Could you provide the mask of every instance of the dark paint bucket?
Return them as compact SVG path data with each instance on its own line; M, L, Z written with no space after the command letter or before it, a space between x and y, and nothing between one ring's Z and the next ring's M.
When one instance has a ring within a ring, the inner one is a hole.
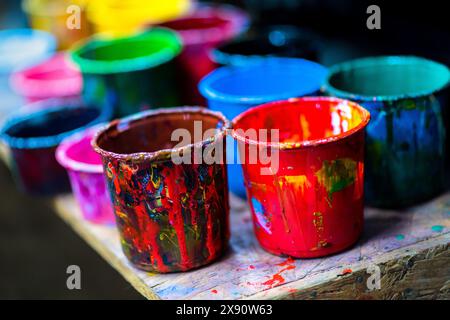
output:
M98 133L93 141L94 148L101 156L113 204L124 253L133 265L147 271L165 272L186 271L209 263L220 257L227 247L229 235L228 212L229 214L226 166L222 163L204 164L193 164L197 150L203 152L205 148L216 147L218 152L225 153L225 132L229 125L227 120L221 114L210 111L204 108L184 107L143 112L121 120L114 121L106 128ZM208 129L215 129L204 139L195 138L195 144L185 143L181 146L177 146L178 142L171 142L171 133L178 128L194 134L194 121L201 123L204 130L201 135ZM188 156L192 164L175 164L172 160L172 152L181 152Z
M86 103L105 109L113 109L116 116L126 116L143 110L178 105L179 97L176 76L176 71L173 60L180 53L182 48L181 41L174 31L161 28L154 28L146 32L119 38L111 38L95 36L76 48L71 54L72 59L81 69L84 84L82 96Z
M331 68L324 88L327 94L355 101L370 111L372 120L367 129L366 156L366 200L369 205L392 208L410 206L433 197L443 190L445 174L445 130L442 112L447 108L443 91L450 81L450 70L445 66L426 59L409 56L376 57L359 59L337 65Z
M224 65L247 65L262 58L269 57L285 57L300 58L313 61L318 61L319 57L319 53L320 43L316 36L309 32L298 28L294 26L284 25L268 27L257 33L250 33L219 46L212 51L211 55L213 60L219 64Z
M38 111L20 113L13 116L7 121L2 129L1 136L10 150L12 169L17 184L26 192L31 194L52 195L70 190L68 178L64 168L59 165L55 158L55 150L59 143L65 138L82 129L110 118L105 114L101 114L97 108L91 108L84 105L78 100L66 99L52 99L35 103L29 107Z

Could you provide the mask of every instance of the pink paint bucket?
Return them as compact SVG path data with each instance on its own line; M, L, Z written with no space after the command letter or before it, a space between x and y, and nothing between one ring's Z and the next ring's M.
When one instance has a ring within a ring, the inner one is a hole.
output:
M80 71L69 61L64 53L59 53L35 66L13 73L10 79L11 85L14 91L20 95L25 97L29 102L33 102L43 100L50 98L67 97L76 97L80 95L82 87L82 77Z
M114 224L115 220L113 212L110 198L103 173L101 157L94 151L91 145L91 140L101 125L87 129L85 131L65 139L56 150L56 157L58 162L67 170L74 195L81 209L83 215L85 219L91 222L101 224Z

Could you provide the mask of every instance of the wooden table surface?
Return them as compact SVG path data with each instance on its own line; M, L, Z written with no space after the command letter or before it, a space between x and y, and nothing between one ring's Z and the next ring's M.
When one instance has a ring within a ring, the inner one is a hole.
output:
M274 256L262 250L253 234L250 212L245 202L235 197L231 197L231 221L232 233L230 250L221 260L208 266L189 272L170 274L158 274L143 272L133 268L122 253L116 229L112 226L97 226L83 220L76 203L71 195L57 197L54 202L57 213L109 263L121 273L141 294L150 299L330 299L345 298L368 299L426 299L433 298L448 299L450 295L450 256L449 245L450 192L425 204L403 211L389 211L366 208L365 213L366 222L364 235L354 247L345 252L321 259L303 259L295 260ZM373 286L378 270L381 280L379 289Z
M70 195L56 197L53 201L57 213L113 267L119 271L141 294L150 299L450 299L450 252L449 248L450 202L450 191L427 203L401 211L380 210L371 208L365 208L365 228L363 236L353 248L342 253L319 259L303 259L295 260L274 256L262 250L254 236L249 209L245 201L231 195L231 231L230 250L220 261L190 272L170 274L156 274L140 271L132 267L122 252L117 231L114 226L102 226L91 224L83 219L74 198ZM8 164L8 150L0 144L0 157ZM378 269L380 277L380 288L372 290L373 281Z

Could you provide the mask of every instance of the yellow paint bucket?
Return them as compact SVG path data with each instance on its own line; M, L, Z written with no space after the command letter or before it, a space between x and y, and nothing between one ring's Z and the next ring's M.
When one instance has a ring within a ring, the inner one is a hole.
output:
M43 30L54 34L58 41L59 49L66 49L79 40L86 37L90 34L87 21L85 17L85 7L88 0L23 0L22 5L23 10L27 14L30 26L34 29Z
M88 19L95 33L108 33L117 36L121 36L134 33L149 24L155 24L164 22L178 17L188 12L191 6L191 0L130 0L126 1L116 0L90 0L88 6L87 13Z

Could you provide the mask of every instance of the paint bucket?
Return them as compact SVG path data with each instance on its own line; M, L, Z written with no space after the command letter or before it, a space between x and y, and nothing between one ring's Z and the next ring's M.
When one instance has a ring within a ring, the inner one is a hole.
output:
M222 5L216 6L208 5L206 6L200 6L190 14L181 18L164 23L162 26L172 29L178 32L182 39L183 43L183 50L178 59L183 81L183 103L194 105L204 105L205 101L198 91L197 87L200 80L210 72L216 68L216 64L210 59L210 52L213 48L222 43L233 38L245 30L249 23L249 18L247 14L241 10L232 6L226 5Z
M97 33L109 33L115 36L125 36L140 31L147 23L156 24L175 19L184 14L186 14L191 7L191 0L129 0L125 1L119 0L90 0L88 5L87 16L93 30Z
M82 87L82 77L80 72L68 60L65 53L58 53L49 59L35 66L13 73L10 79L11 86L16 93L22 95L29 102L34 102L45 99L71 97L75 98L80 95Z
M225 152L225 134L229 126L228 122L221 114L199 107L186 107L183 108L162 109L140 113L121 120L113 121L108 127L97 134L93 141L94 148L101 155L113 204L124 253L133 265L147 271L165 272L186 271L209 263L220 257L227 247L229 232L228 216L229 212L226 167L223 161L197 163L206 158L202 157L208 149L218 157ZM194 136L195 145L183 138L182 144L172 141L171 137L176 129ZM187 156L188 160L181 163L173 160L180 153Z
M100 114L98 109L85 106L77 99L52 99L38 102L30 108L34 112L21 112L10 117L6 122L1 131L1 137L9 148L10 152L12 171L16 181L23 191L31 194L46 195L52 195L70 190L66 172L57 162L55 158L55 151L57 146L63 139L80 130L101 121L107 120L108 116L104 114Z
M307 258L320 257L341 251L355 243L362 232L363 222L364 134L364 129L369 121L370 115L365 109L352 102L333 98L317 97L308 97L274 102L250 109L234 119L232 135L238 142L246 184L248 199L252 213L256 237L263 248L271 253L299 258ZM270 130L266 138L261 129ZM271 131L273 129L278 130L278 136ZM260 156L269 155L267 159Z
M42 30L52 33L57 38L60 49L66 49L76 42L86 37L90 34L85 13L85 8L86 0L23 0L22 5L23 11L27 14L30 26L34 29Z
M127 37L117 38L110 38L94 37L74 50L71 54L73 61L80 67L83 77L83 98L88 104L97 106L101 108L112 108L117 116L129 115L142 110L163 107L170 107L175 105L179 102L175 67L173 63L174 57L178 55L182 48L181 41L174 31L161 28L155 28L146 32Z
M13 92L9 86L9 78L12 72L16 70L26 68L41 62L52 55L56 48L56 40L52 35L45 32L28 29L10 29L0 31L0 94L2 98L0 100L0 123L3 122L3 117L19 108L23 103L22 98Z
M223 65L247 65L262 58L271 57L269 56L300 58L312 61L318 61L320 43L317 36L305 30L289 25L275 25L262 30L256 34L251 33L223 44L214 49L211 54L213 60L217 63Z
M114 224L115 220L108 189L106 185L101 158L93 149L91 145L92 136L101 128L99 126L95 126L65 139L63 141L56 150L56 156L58 163L66 169L71 183L72 191L84 217L88 221L100 224Z
M442 112L444 107L442 91L449 83L450 73L447 67L438 63L421 58L409 56L384 56L360 59L334 66L330 71L324 90L330 95L353 100L367 108L373 117L367 129L366 158L366 200L369 205L380 207L402 207L416 204L433 196L442 191L445 173L444 165L445 141L445 131L443 123Z
M316 63L301 59L287 58L265 58L254 64L246 66L228 66L217 69L204 78L199 85L199 90L207 100L210 109L222 112L227 118L232 119L249 108L263 103L318 93L327 72L325 68ZM237 155L237 146L230 137L227 147L227 159L229 176L232 177L229 181L230 190L238 196L245 197L245 190L241 167Z

